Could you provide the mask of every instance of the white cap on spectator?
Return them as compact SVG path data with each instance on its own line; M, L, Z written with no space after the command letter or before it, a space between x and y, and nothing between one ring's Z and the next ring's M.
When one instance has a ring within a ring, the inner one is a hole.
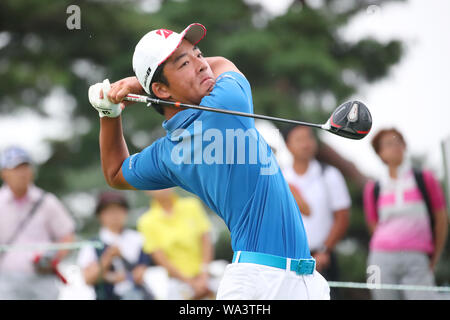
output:
M15 146L11 146L4 150L1 156L0 161L0 165L1 169L13 169L20 165L25 163L30 164L32 163L30 155L23 149L19 147Z

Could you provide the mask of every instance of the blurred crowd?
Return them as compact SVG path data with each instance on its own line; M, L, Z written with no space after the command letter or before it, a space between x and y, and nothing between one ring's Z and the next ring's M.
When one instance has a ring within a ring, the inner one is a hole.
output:
M226 261L214 261L214 244L211 236L212 224L201 202L195 197L180 197L174 188L147 192L149 200L148 210L140 216L134 229L126 227L131 205L123 192L117 191L106 191L98 193L95 213L100 226L96 235L77 249L76 263L81 273L83 283L94 291L93 297L100 300L141 299L214 299L221 277L220 267L217 273L217 265L226 265ZM376 179L367 181L363 191L363 199L366 223L371 236L367 266L376 267L376 283L435 286L434 271L444 249L447 237L448 217L442 187L430 169L414 167L406 155L406 141L396 128L379 130L372 138L373 149L385 166L385 172ZM58 299L61 285L67 285L67 280L59 267L76 239L75 222L66 208L55 195L34 185L34 164L28 152L16 145L3 150L0 160L2 184L0 192L0 299ZM283 173L301 212L311 252L316 261L316 269L329 281L340 281L340 274L336 247L344 238L350 224L352 201L345 179L339 169L316 159L318 142L311 129L300 126L293 126L283 132L285 143L293 159L292 164L282 169ZM424 291L371 290L372 299L435 299L434 295ZM342 299L342 293L336 288L331 289L331 299ZM32 247L37 244L56 244L52 247ZM160 288L164 278L165 290Z

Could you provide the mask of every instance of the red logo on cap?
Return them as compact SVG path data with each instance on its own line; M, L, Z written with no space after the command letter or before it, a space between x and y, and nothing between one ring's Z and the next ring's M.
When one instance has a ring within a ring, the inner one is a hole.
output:
M163 36L167 39L173 32L173 31L165 29L160 29L155 33L162 36Z

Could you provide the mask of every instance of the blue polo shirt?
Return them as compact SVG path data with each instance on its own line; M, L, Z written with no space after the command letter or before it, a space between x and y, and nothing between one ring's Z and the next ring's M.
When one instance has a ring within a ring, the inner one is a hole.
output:
M164 121L163 126L167 134L142 151L127 158L122 165L122 172L127 182L135 188L143 190L161 189L178 186L196 195L224 220L230 231L233 250L259 252L297 259L311 257L304 228L299 209L281 172L271 149L255 128L253 118L189 109L176 113L170 120ZM250 84L244 76L235 72L226 72L219 76L211 93L203 98L200 104L211 107L253 113L253 105Z

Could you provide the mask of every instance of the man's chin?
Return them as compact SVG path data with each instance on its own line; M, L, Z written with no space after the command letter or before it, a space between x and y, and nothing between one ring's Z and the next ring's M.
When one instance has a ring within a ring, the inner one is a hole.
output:
M209 94L213 89L215 85L215 81L212 81L212 85L211 83L210 86L209 86L207 91L208 95L209 95Z

